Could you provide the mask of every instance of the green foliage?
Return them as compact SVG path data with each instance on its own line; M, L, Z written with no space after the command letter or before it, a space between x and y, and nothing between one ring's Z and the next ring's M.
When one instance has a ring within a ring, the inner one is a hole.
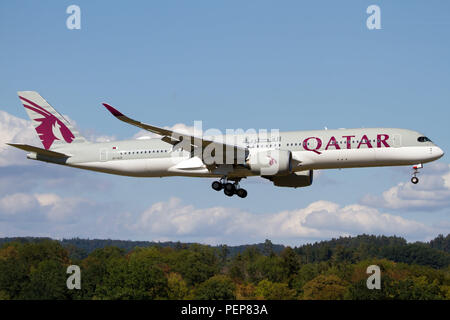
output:
M429 243L414 243L408 244L403 238L395 237L377 236L362 235L355 237L344 237L302 246L296 249L296 251L306 263L320 262L332 260L337 263L344 261L353 263L364 260L371 257L382 258L386 258L393 261L428 266L435 268L444 268L450 265L450 255L448 251L450 241L448 235L446 238L440 236Z
M181 274L188 284L192 286L205 281L214 275L219 272L219 260L214 249L206 246L196 245L191 245L188 250L180 250L175 252L174 255L172 270Z
M112 247L104 247L106 248L94 250L88 257L81 261L80 267L82 271L82 282L81 291L74 291L74 299L91 299L95 294L97 288L101 286L107 274L107 265L110 260L114 259L118 259L124 256L124 251L118 248Z
M255 281L265 279L275 282L280 282L286 279L287 275L283 266L283 260L277 256L273 255L271 256L263 256L259 257L255 262L255 268L256 274Z
M114 258L107 262L106 273L101 286L96 289L95 296L100 299L131 299L136 300L159 299L167 297L167 279L161 269L155 265L149 265L143 258L128 258L123 257L119 258Z
M174 273L170 273L168 276L168 299L173 300L181 300L189 298L189 289L186 283L180 274Z
M170 243L174 245L135 245L140 243L104 240L100 243L96 239L91 246L89 240L75 239L61 242L48 239L18 238L0 239L0 300L11 299L261 299L410 299L418 300L435 299L450 299L450 265L448 248L449 236L440 236L428 243L407 243L404 239L396 237L363 236L340 238L294 248L276 246L269 239L258 245L231 247L225 245L214 247L196 244ZM75 263L81 267L81 290L67 290L66 285L66 267ZM368 275L366 271L369 265L378 265L381 270L381 290L368 290L366 283ZM121 246L101 246L117 243Z
M438 237L433 240L430 241L429 246L432 248L447 252L448 253L450 253L450 234L448 234L445 238L441 233Z
M60 263L54 260L46 260L39 262L36 268L32 267L30 274L30 279L21 295L21 298L37 300L57 300L66 299L68 296L68 291L66 285L66 268Z
M450 254L441 251L423 244L417 243L409 244L405 246L388 246L381 249L379 256L394 261L433 267L434 268L444 268L450 264Z
M69 259L66 250L56 241L46 239L33 243L28 241L8 243L4 245L0 251L0 289L4 294L12 299L65 299L68 293L63 293L66 287L65 269L69 264ZM46 282L44 280L45 277L53 277Z
M256 296L260 299L273 300L291 300L296 299L296 294L295 290L290 289L286 283L270 282L272 281L264 279L259 282L256 288L255 292Z
M335 275L319 275L310 281L306 283L303 289L303 294L302 298L308 300L339 300L344 299L347 289L347 285L345 282Z
M314 264L310 263L312 264L306 264L301 267L297 273L293 277L291 285L293 289L295 289L297 293L299 295L303 293L303 289L306 283L307 283L314 278L320 274L319 266L318 264Z
M199 285L195 292L195 299L204 300L232 300L236 298L236 287L233 281L228 277L224 275L216 275L207 280Z

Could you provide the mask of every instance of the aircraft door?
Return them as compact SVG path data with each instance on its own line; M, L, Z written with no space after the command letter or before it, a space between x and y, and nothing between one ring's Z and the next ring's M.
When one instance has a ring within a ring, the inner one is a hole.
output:
M106 148L102 148L101 150L100 148L100 161L107 161L107 159L108 153Z
M393 137L393 146L396 147L401 147L402 145L402 136L399 134L395 134Z

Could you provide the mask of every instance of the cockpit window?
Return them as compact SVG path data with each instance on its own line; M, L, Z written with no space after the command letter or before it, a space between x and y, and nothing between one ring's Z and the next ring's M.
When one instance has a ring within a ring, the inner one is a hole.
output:
M431 141L428 137L422 136L418 138L418 141L421 142L431 142Z

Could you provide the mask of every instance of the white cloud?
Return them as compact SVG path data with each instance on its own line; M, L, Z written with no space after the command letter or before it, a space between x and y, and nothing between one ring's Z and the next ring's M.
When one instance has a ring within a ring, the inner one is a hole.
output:
M13 193L0 198L0 218L2 217L7 219L12 217L19 218L26 218L31 215L33 215L37 218L43 218L50 222L70 222L74 216L79 214L86 205L90 205L89 201L79 198L68 197L64 198L52 193L41 194L39 193L30 194L24 193Z
M5 144L7 143L25 143L29 144L40 145L40 142L34 129L31 122L14 116L4 111L0 111L0 166L7 166L13 164L26 164L27 162L23 151L17 149Z
M423 169L420 178L420 182L416 185L402 182L384 192L380 196L366 195L360 202L370 206L392 209L437 210L450 207L450 164L437 163L431 164Z
M320 239L348 235L354 235L363 233L406 236L420 238L424 238L429 235L435 235L433 228L412 220L408 220L401 217L381 212L376 209L356 204L343 207L335 203L326 201L317 201L302 209L264 214L255 214L240 210L221 207L202 208L196 208L191 205L184 205L178 198L173 198L168 201L156 203L142 213L134 224L127 223L126 228L137 234L145 234L156 239L169 239L176 240L181 238L204 242L207 238L210 244L221 243L237 244L258 241L268 238L278 242L297 244L308 239Z
M7 195L0 199L0 215L13 215L18 214L29 211L39 206L39 203L35 197L31 195L23 193L14 193L16 194Z
M305 220L305 225L324 231L328 230L331 232L341 231L350 234L361 234L361 233L393 235L424 235L430 232L432 229L420 223L397 216L381 212L376 209L360 205L354 204L341 208L337 208L330 212L312 212Z

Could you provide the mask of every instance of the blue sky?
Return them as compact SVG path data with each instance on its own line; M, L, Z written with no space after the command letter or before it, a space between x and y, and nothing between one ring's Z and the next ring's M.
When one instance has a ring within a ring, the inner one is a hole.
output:
M448 1L150 1L117 2L99 1L2 1L0 7L0 110L11 116L2 129L13 132L14 117L26 119L26 115L16 95L17 90L37 90L60 112L74 120L82 132L98 137L103 135L120 139L130 139L138 130L113 119L100 104L105 100L136 119L159 126L170 126L180 123L193 127L194 120L202 120L204 128L244 128L292 130L350 127L398 127L422 131L446 151L450 150L448 123L450 100L450 26ZM0 188L0 198L28 203L12 217L7 206L0 207L0 235L47 235L60 238L75 236L154 240L163 239L188 241L242 243L262 241L266 235L280 242L295 244L338 235L368 232L391 235L396 229L366 228L362 225L344 224L339 230L315 223L313 231L291 235L283 228L253 234L241 225L231 225L229 230L243 228L241 233L209 234L200 220L186 232L163 219L177 219L196 212L206 220L218 210L229 219L248 216L242 223L258 224L285 210L293 215L315 203L324 204L320 212L342 212L331 208L330 203L344 208L355 205L365 206L362 211L377 210L378 218L385 214L429 227L426 232L418 229L398 229L398 233L410 240L423 240L450 230L449 189L445 181L449 170L447 154L434 166L424 166L425 180L414 191L408 184L410 177L409 168L383 168L321 171L312 187L303 189L276 188L255 178L243 183L249 192L248 199L228 198L211 190L209 179L170 178L166 179L141 179L110 176L18 160L25 154L3 148L2 152L8 153L0 173L8 187ZM55 198L49 202L42 201L42 194L51 194L73 203L73 210L55 220L48 216L51 210L58 211ZM76 3L81 9L81 30L66 29L66 7ZM382 30L367 30L367 6L380 5ZM32 224L28 218L35 211L42 212L42 219ZM151 216L162 228L142 222L143 216ZM419 204L405 204L424 194L430 198ZM159 214L157 203L175 216ZM133 227L137 220L149 229ZM381 195L390 189L391 197Z

